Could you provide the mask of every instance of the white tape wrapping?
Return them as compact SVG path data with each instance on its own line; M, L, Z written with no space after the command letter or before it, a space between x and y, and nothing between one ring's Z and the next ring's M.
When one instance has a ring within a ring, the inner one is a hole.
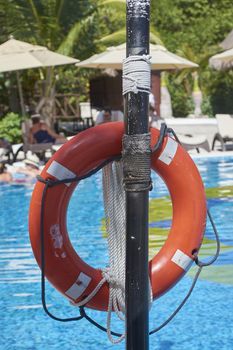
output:
M56 179L61 180L67 179L71 179L76 177L76 174L71 171L67 168L62 165L56 161L53 161L50 165L48 169L47 168L47 173L55 177ZM64 185L69 186L70 186L70 183L67 183Z
M187 271L188 271L191 266L193 262L193 259L192 259L187 255L185 253L178 249L175 253L171 260L172 261L184 270Z
M170 164L175 156L177 150L178 144L176 141L169 137L168 138L168 139L165 147L163 151L158 159L164 163L168 165Z
M91 277L88 276L82 272L81 272L78 277L74 284L68 289L65 293L68 297L74 300L75 300L80 297L87 288L89 284L91 281Z

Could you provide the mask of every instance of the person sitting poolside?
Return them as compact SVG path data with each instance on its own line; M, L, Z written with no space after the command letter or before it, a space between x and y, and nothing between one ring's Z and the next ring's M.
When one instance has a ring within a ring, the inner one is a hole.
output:
M102 110L104 111L99 112L96 118L95 126L96 125L97 125L109 122L116 121L123 121L124 117L123 113L120 111L113 111L109 108L107 107Z
M13 155L12 147L9 141L3 138L0 138L0 158L7 157L8 157L8 161L10 161L10 155Z
M10 142L5 139L1 137L0 140L0 148L5 148L3 149L10 150L11 149L11 145Z
M51 143L55 144L64 143L67 141L64 137L56 133L48 127L48 126L45 122L41 121L41 119L40 114L35 114L31 116L32 123L32 127L30 129L29 142L33 144L34 143Z
M149 123L150 127L152 127L160 129L161 125L163 121L163 118L158 115L157 114L155 109L150 103L149 108Z

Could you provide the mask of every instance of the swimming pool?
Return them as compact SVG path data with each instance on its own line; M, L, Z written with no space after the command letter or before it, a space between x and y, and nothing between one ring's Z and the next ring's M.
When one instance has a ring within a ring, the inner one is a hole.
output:
M27 229L27 221L28 209L32 187L1 185L0 190L0 296L1 330L0 349L8 350L51 350L59 349L68 350L75 348L79 350L86 349L91 350L124 349L124 343L113 346L107 339L106 335L89 324L85 320L75 323L62 324L52 320L45 315L40 305L40 273L31 251ZM201 172L207 191L208 203L220 234L222 249L220 257L214 266L204 270L190 299L181 311L169 325L158 333L150 337L150 349L157 350L185 350L189 348L193 350L213 350L217 349L228 350L233 349L233 332L232 321L233 303L233 217L232 213L233 203L233 157L220 157L209 159L205 158L195 159ZM107 242L103 237L102 220L104 216L101 191L101 175L97 175L80 183L78 192L74 193L69 207L68 218L68 227L72 241L83 259L95 267L104 267L107 261ZM189 287L194 273L192 269L187 277L183 278L181 282L167 294L154 303L150 316L151 329L163 322L179 303ZM51 287L47 284L47 302L50 311L61 317L74 316L78 310L73 307ZM157 185L150 195L152 203L157 201L164 202L166 220L155 221L152 215L150 219L150 227L156 227L164 231L170 226L170 218L166 211L169 206L166 188L159 179ZM201 253L205 257L214 251L214 236L208 223L205 245ZM105 326L106 323L106 313L87 312ZM116 324L115 329L121 331L121 325Z

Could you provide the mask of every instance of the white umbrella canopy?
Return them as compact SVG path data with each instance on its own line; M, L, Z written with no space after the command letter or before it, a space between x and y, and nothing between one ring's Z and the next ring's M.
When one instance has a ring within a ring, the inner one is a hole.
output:
M169 51L163 46L159 45L150 44L151 66L151 70L172 70L188 68L194 68L198 67L198 65L184 58L174 54ZM111 47L107 48L105 52L91 56L91 57L81 62L76 64L79 67L94 68L105 69L110 68L118 70L122 70L122 61L126 56L126 45L125 43L115 47Z
M0 45L0 72L5 72L21 70L33 68L45 67L56 66L60 65L73 64L78 62L78 60L73 58L69 57L53 52L42 46L34 45L21 41L15 40L14 38L10 38L9 40L4 43Z
M215 69L220 70L228 69L233 67L233 48L228 50L227 50L219 54L217 54L211 57L209 61L210 66Z
M12 35L9 40L4 43L0 45L0 73L13 71L17 71L17 81L18 85L21 108L23 116L25 113L25 109L22 88L20 82L19 75L18 71L33 68L50 67L62 65L73 64L79 62L79 60L66 56L53 52L42 46L34 45L21 41L14 39Z

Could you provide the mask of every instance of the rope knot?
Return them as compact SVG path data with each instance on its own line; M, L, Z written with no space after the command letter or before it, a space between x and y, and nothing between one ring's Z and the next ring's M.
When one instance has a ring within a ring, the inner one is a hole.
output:
M110 287L115 288L119 288L123 290L124 290L124 283L118 278L116 276L111 270L110 272L110 268L106 268L102 270L102 274L104 279L109 283Z
M111 282L112 284L113 276L110 271L110 268L105 268L102 270L102 274L106 281L107 282L110 284Z
M150 66L151 62L152 61L150 61L152 57L151 55L144 55L146 54L142 55L143 60L146 61Z

